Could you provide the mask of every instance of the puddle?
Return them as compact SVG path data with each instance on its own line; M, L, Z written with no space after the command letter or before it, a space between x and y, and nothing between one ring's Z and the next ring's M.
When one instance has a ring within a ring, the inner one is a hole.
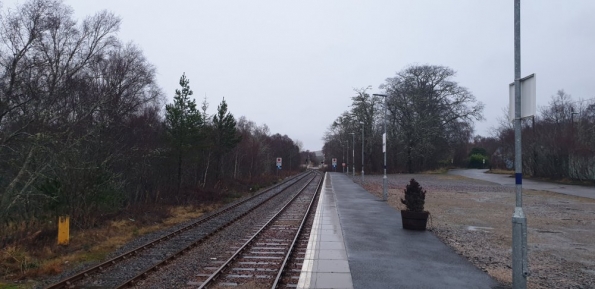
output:
M472 231L481 231L488 232L493 229L492 227L488 227L472 226L467 226L467 230Z

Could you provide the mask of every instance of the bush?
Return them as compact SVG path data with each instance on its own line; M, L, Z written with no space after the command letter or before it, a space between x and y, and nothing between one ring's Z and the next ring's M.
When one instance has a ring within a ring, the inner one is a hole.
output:
M470 156L469 161L469 168L480 168L489 167L489 162L484 155L478 154L474 154ZM485 164L483 163L484 161L485 159Z
M486 149L482 148L480 148L474 147L476 148L472 148L471 153L470 151L469 156L476 154L483 155L481 156L486 156L488 155Z
M425 198L426 190L423 189L418 182L413 179L411 179L409 184L407 185L405 191L404 189L405 198L401 198L401 202L405 205L408 211L417 212L423 212L424 210Z

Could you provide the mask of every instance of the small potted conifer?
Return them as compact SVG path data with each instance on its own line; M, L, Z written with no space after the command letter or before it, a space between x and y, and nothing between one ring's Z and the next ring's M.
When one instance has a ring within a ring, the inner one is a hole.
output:
M424 211L425 197L426 192L415 179L411 179L404 192L404 198L401 198L401 202L406 206L406 210L401 210L402 224L404 229L415 230L426 230L426 226L429 213L430 212Z

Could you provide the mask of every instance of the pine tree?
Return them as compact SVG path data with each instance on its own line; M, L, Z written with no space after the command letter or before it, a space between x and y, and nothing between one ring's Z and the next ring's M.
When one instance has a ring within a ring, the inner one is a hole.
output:
M200 111L197 109L195 100L189 98L193 93L189 86L189 82L184 73L179 82L182 90L176 89L173 104L166 105L166 127L169 139L178 157L177 193L179 193L182 181L182 163L186 155L192 148L196 148L200 138L201 126L203 122Z
M401 202L405 205L408 211L417 212L423 212L424 210L426 192L415 179L412 178L409 184L406 185L406 189L404 191L404 198L401 198Z
M215 151L218 162L218 168L217 172L218 178L221 174L223 156L230 151L240 142L241 138L236 129L236 121L233 115L227 111L227 102L223 99L217 110L217 114L213 116L214 136Z

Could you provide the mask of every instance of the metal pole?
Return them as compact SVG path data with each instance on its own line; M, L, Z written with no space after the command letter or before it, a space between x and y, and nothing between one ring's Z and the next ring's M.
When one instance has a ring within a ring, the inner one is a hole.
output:
M356 176L355 175L355 143L354 144L355 138L354 139L355 133L351 132L353 133L349 133L352 135L352 163L353 161L352 168L352 177Z
M520 81L521 77L520 16L520 0L514 0L514 34L515 96L515 117L514 121L515 139L515 175L516 205L512 220L513 230L513 242L512 246L513 256L512 264L513 278L513 289L525 289L527 286L528 266L527 261L527 237L526 218L523 211L522 204L522 158L521 135L521 86Z
M384 133L382 136L382 151L384 154L384 175L382 178L382 198L385 202L388 198L388 195L386 185L387 181L386 174L386 158L387 140L386 140L388 136L386 134L386 98L389 97L385 94L375 94L373 95L385 97L384 98Z
M387 150L388 146L387 141L388 136L387 135L386 119L387 111L387 95L384 96L385 101L384 104L385 104L384 115L384 166L383 187L383 201L387 201L388 196L387 189Z
M346 173L348 176L349 172L349 159L348 155L349 143L347 138L346 142L347 146L346 155Z
M363 122L360 122L361 125L362 123L362 161L361 178L362 184L363 186L364 178L364 127Z
M383 168L384 172L383 179L383 200L387 202L387 175L386 171L387 165L386 157L387 153L386 151L387 147L387 134L386 125L387 103L387 95L385 94L372 94L375 96L379 96L384 97L384 118L383 122L384 128L384 133L382 141L384 158L384 163Z
M344 148L343 141L341 141L342 153L341 165L342 169L342 173L346 172L345 171L345 167L343 165L345 158L344 160L345 155L344 152Z

